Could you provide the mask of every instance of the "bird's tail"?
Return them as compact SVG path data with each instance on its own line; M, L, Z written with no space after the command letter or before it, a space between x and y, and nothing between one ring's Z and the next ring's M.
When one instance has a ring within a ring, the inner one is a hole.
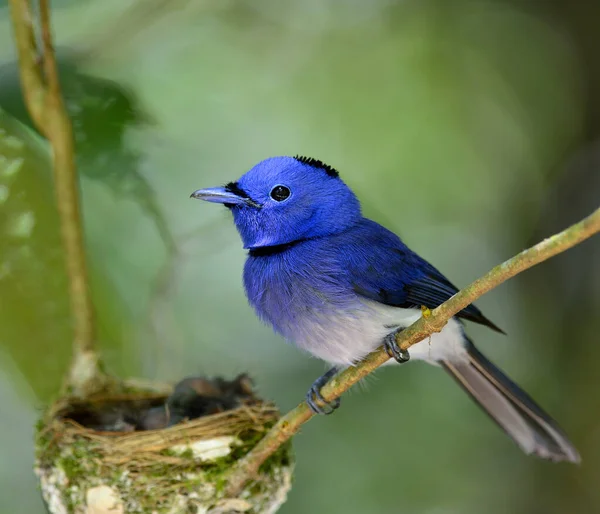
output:
M533 454L543 458L555 461L567 461L580 463L579 453L553 419L547 414L521 389L483 355L468 341L468 362L458 364L446 361L440 363L461 386L514 441L526 454Z

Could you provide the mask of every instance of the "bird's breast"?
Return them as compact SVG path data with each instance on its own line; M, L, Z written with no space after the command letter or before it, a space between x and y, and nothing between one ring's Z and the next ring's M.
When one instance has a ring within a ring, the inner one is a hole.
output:
M389 306L365 299L359 299L358 303L351 309L324 311L314 316L304 319L302 323L298 324L292 338L296 345L321 359L338 366L349 366L361 361L365 356L383 344L385 337L398 329L408 327L421 317L420 309L408 309ZM409 351L411 359L424 361L435 364L441 361L462 362L466 360L465 340L461 323L455 319L451 319L441 332L434 334L412 346Z
M268 323L287 340L300 348L321 359L332 364L345 366L355 363L380 344L384 336L394 329L385 326L378 312L359 298L350 287L345 285L344 278L331 269L319 265L319 260L314 257L295 262L284 255L273 255L266 257L250 257L245 266L244 281L248 299L260 318Z
M383 343L385 336L398 328L409 326L421 316L420 310L394 307L360 297L345 280L345 276L329 266L319 266L319 258L307 258L297 262L292 261L284 255L249 258L244 269L244 282L248 299L261 319L272 325L276 331L300 348L333 365L346 366L355 364ZM434 362L446 359L453 360L462 359L464 355L464 345L462 327L458 321L452 319L441 332L413 346L410 353L412 358Z

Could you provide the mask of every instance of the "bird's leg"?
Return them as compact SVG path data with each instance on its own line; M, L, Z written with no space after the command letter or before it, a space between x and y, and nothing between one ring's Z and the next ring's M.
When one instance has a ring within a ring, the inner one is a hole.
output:
M388 355L399 363L407 363L410 359L409 351L401 349L396 342L396 338L397 334L401 332L405 328L399 328L386 336L384 340L384 347Z
M326 415L330 414L340 406L340 399L338 398L331 402L327 402L322 396L320 390L338 371L338 367L333 367L315 381L310 388L306 395L306 402L311 410L316 414L322 414Z

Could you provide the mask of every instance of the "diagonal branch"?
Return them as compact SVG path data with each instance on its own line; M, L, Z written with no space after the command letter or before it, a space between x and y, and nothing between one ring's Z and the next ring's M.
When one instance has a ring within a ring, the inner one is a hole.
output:
M41 58L43 73L38 62L39 49L36 41L32 8L29 0L10 0L11 17L18 54L23 93L27 107L35 124L51 143L52 149L55 193L69 284L69 293L73 323L73 358L67 384L73 394L82 395L97 386L103 376L99 369L99 358L94 348L94 325L93 312L86 261L79 201L79 195L72 127L61 95L56 60L52 43L49 0L40 0L39 6L42 44Z
M482 277L463 289L446 302L422 317L409 327L398 334L396 339L401 348L405 350L435 332L440 332L449 319L484 294L517 274L578 244L600 231L600 208L582 221L522 252L494 268ZM228 479L227 493L233 497L241 490L245 483L257 474L262 463L300 429L301 425L314 416L304 401L283 417L278 422L256 446L250 453L236 463ZM385 351L380 348L369 355L360 363L343 371L332 379L322 388L321 393L324 399L329 402L338 397L356 383L387 361L389 357Z

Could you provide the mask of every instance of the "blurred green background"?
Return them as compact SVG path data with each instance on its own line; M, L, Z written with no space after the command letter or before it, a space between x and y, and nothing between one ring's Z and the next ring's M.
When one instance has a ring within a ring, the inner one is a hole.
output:
M335 165L362 200L366 214L398 233L461 287L511 255L588 214L600 203L600 42L598 2L504 0L238 1L93 0L76 2L53 1L56 40L62 49L63 86L74 121L101 350L112 373L173 382L189 374L232 375L246 370L254 377L263 396L275 400L283 411L295 406L325 366L287 345L258 322L244 298L240 275L245 255L227 210L189 200L192 190L233 180L266 156L302 153ZM506 338L476 326L468 329L478 345L560 421L582 453L582 466L548 463L524 456L440 370L418 364L381 371L344 397L343 407L333 416L310 421L295 440L298 461L294 487L281 513L555 514L600 512L600 244L598 237L514 279L482 298L477 304L510 335ZM7 2L0 2L0 187L0 512L44 513L32 471L34 423L59 386L70 355L68 307L46 144L29 127L20 98Z

